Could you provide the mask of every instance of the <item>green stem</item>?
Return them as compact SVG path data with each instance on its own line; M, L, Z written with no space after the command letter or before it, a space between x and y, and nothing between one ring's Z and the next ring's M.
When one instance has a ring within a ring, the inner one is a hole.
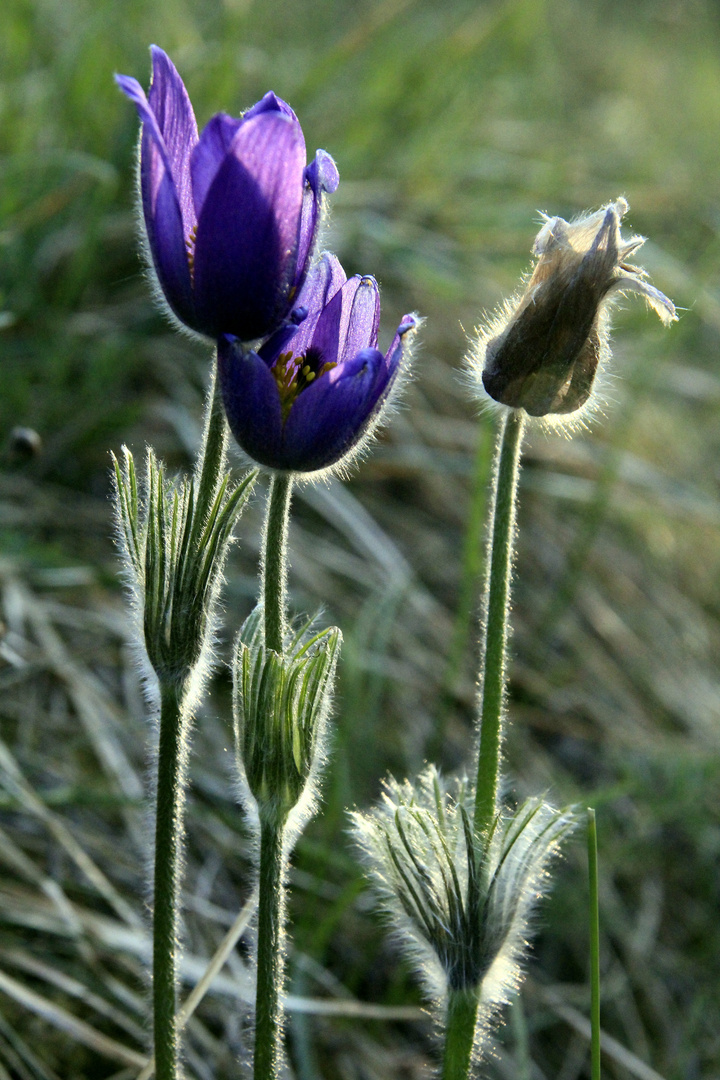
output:
M478 988L462 990L450 990L448 995L442 1080L467 1080L471 1063L478 1007Z
M254 1080L277 1080L281 1065L280 1037L282 1028L282 1009L280 1002L283 974L282 940L285 910L283 836L284 822L266 820L261 816L257 958L256 1019L254 1058ZM263 544L262 587L266 647L278 653L283 653L286 633L286 605L287 549L292 481L291 474L277 473L272 478L268 494Z
M600 1080L601 1075L600 978L600 946L598 868L597 837L595 810L588 807L588 852L590 908L589 912L590 934L591 986L591 1080Z
M280 1044L282 1025L282 1011L280 1000L283 975L283 962L282 939L285 913L283 835L285 827L274 822L261 821L257 957L256 1022L254 1056L254 1080L275 1080L279 1076L282 1058Z
M206 408L204 432L195 470L195 478L197 494L197 515L200 522L204 522L213 502L219 485L226 470L226 456L228 437L228 431L216 367L213 359L211 378Z
M182 691L176 685L162 685L157 781L153 935L153 995L156 1080L178 1080L178 1043L176 1025L176 986L175 955L177 939L177 896L179 885L179 869L182 834L184 764L183 737Z
M489 566L487 578L487 605L484 637L478 766L474 825L477 832L486 835L491 829L497 810L502 730L502 718L506 679L509 598L514 542L517 485L519 470L520 449L524 425L524 414L520 409L508 412L496 447L493 480L493 499L490 513L491 531Z
M265 636L265 646L279 653L283 652L286 629L286 609L287 549L290 504L292 489L292 475L279 472L272 477L268 497L264 536L264 550L262 572L262 588L264 604Z

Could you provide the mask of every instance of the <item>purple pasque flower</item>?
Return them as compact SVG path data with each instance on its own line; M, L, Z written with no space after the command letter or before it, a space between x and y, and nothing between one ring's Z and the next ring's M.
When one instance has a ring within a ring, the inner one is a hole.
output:
M152 83L147 97L135 78L116 76L117 84L136 106L142 123L140 159L140 191L150 254L162 292L173 312L185 326L214 338L229 332L243 341L253 341L274 332L290 314L295 298L304 281L320 221L323 193L335 191L339 180L334 161L322 150L308 166L303 132L295 114L288 105L270 92L239 119L220 112L210 120L199 137L192 106L183 82L165 52L152 45Z
M375 427L396 380L406 349L406 335L417 326L413 315L405 315L385 356L377 348L380 307L378 285L372 277L356 276L348 280L336 256L325 254L310 272L298 299L298 318L308 312L298 326L282 328L257 351L246 351L230 334L218 340L218 369L228 423L241 448L258 463L274 470L307 473L325 469L345 459Z

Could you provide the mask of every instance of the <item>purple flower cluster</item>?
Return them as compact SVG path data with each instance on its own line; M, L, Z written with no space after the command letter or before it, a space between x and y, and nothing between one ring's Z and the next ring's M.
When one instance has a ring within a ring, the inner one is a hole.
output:
M308 165L303 133L294 111L271 92L239 118L217 113L198 136L194 112L182 80L165 52L152 46L152 84L147 97L135 78L116 76L119 87L136 106L141 120L140 189L149 253L159 286L172 312L182 324L217 341L221 386L230 428L243 449L259 463L277 471L314 472L337 463L355 448L377 421L401 367L404 335L416 325L411 315L404 319L386 356L377 350L379 299L376 281L366 276L347 279L335 256L314 257L324 195L335 191L340 178L332 158L321 149Z

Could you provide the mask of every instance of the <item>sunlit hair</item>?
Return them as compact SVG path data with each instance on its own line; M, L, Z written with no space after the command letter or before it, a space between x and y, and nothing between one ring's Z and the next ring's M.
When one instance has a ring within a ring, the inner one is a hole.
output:
M646 241L642 236L622 237L619 226L629 206L623 197L597 211L570 222L543 214L543 225L532 246L536 262L526 284L479 328L467 360L473 386L482 398L505 408L522 409L532 417L540 417L553 426L558 423L575 426L603 400L597 393L598 376L602 379L610 356L608 307L615 297L631 292L641 294L666 326L677 318L674 304L646 280L645 272L627 261Z

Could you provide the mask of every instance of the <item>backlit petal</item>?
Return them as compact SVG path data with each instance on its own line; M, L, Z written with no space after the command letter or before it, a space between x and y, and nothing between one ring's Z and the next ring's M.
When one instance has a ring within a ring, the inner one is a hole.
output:
M161 48L151 46L153 73L148 100L167 149L167 159L180 206L185 237L187 239L196 221L192 197L190 173L190 157L198 138L197 126L192 106L184 84L173 64Z
M367 276L352 278L343 289L343 320L341 328L339 362L343 363L350 359L361 350L369 347L376 348L380 317L380 300L378 287L374 278Z
M205 127L192 154L190 166L192 181L192 193L196 217L199 219L207 194L221 166L224 162L242 120L233 118L226 114L221 113L214 116Z
M294 284L296 288L301 286L307 271L307 265L312 256L321 219L323 197L325 193L332 193L337 189L339 182L339 174L333 158L323 150L318 150L314 159L305 170L305 183L297 255L297 263Z
M325 253L309 272L304 285L296 300L297 305L307 310L308 316L301 325L293 342L293 350L297 353L304 353L313 343L313 336L320 316L324 308L340 290L347 280L343 269L335 254Z
M199 319L208 333L231 333L245 341L258 338L272 331L286 308L294 262L302 198L302 179L305 157L304 141L299 126L280 112L267 111L240 125L230 148L205 197L198 224L195 252L195 301Z
M309 472L324 468L338 461L359 442L374 417L378 402L388 384L388 374L383 355L375 349L366 349L346 364L325 374L303 392L291 408L285 425L283 445L284 468L301 472Z
M274 377L264 361L253 352L244 354L239 345L223 337L218 341L218 372L228 424L240 447L255 460L262 464L274 466L281 453L282 433L282 417L280 399Z
M142 123L140 182L144 217L150 250L161 287L170 305L181 320L193 325L193 302L189 267L187 258L186 237L178 191L172 175L172 161L156 116L143 90L135 79L124 76L115 76L118 86L136 106Z

